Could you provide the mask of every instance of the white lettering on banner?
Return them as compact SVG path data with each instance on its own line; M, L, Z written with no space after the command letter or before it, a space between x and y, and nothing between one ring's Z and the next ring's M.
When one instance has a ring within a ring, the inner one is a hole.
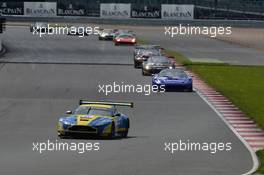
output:
M7 15L11 14L18 15L23 13L22 10L22 8L2 8L4 9L0 9L0 13L5 14L9 14Z
M20 4L16 7L9 7L7 3L8 2L2 2L0 9L0 14L11 15L22 15L23 13L23 9L22 5L20 8Z
M24 14L25 16L40 17L52 17L57 16L57 10L56 12L57 7L57 3L55 2L24 2Z
M100 16L103 18L130 18L131 6L131 4L124 4L106 3L102 3L100 6Z
M77 16L75 15L80 16L84 16L85 14L85 9L81 9L77 10L73 9L64 9L66 10L62 9L58 9L58 15L73 15Z
M132 11L132 17L136 17L147 18L156 18L160 17L160 11L157 10L153 12L142 12Z
M170 19L187 20L192 20L194 17L194 5L180 5L166 4L162 4L162 18L165 19Z

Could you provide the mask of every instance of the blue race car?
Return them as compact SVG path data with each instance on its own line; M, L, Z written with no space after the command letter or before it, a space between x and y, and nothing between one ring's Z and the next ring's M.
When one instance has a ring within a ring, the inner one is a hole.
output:
M111 139L117 137L127 137L130 124L128 116L118 112L117 110L117 106L124 106L133 107L133 103L121 102L105 102L99 101L93 102L84 100L80 100L80 104L78 108L74 111L66 111L67 116L62 117L59 119L57 131L60 138L65 138L69 136L84 136L105 137Z
M193 91L193 84L192 77L188 76L184 71L183 69L179 68L176 68L172 69L165 69L160 72L161 73L155 74L152 78L152 85L155 85L159 87L159 89L163 89L167 91L179 91L181 90L191 92Z

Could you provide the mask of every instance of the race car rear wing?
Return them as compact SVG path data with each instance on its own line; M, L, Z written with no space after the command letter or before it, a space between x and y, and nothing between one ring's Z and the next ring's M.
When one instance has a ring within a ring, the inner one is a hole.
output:
M79 104L81 105L86 104L97 104L106 105L121 106L125 106L133 108L134 107L134 103L132 102L120 102L104 101L94 101L80 100Z

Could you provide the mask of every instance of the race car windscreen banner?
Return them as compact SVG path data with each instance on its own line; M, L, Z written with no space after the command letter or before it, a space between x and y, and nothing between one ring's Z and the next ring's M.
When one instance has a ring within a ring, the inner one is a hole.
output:
M180 5L166 4L162 4L162 18L164 19L168 19L185 20L190 20L194 19L194 5Z
M25 16L36 17L53 17L57 16L57 3L55 2L24 2L24 14Z
M100 16L103 18L130 18L131 8L131 4L119 3L102 3L101 5Z
M86 5L85 3L80 1L81 2L77 2L74 0L59 0L57 6L57 15L60 16L86 16Z
M134 18L161 18L161 6L159 5L146 5L142 4L144 5L138 4L132 4L131 17Z
M12 2L4 1L0 1L0 6L1 4L0 10L0 14L7 15L23 15L24 11L23 6L23 2Z

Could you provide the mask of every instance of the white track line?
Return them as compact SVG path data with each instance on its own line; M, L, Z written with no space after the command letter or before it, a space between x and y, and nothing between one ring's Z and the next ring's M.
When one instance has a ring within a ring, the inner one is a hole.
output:
M250 153L252 158L253 164L253 165L252 169L247 172L241 175L250 175L254 173L258 168L259 166L259 162L258 158L255 153L255 150L257 150L257 149L253 149L245 139L238 133L238 129L233 128L230 124L224 117L224 116L212 105L216 103L212 103L210 102L196 89L197 94L209 105L222 120L229 128L240 140L243 143ZM256 146L258 146L257 144Z
M264 142L264 137L260 136L256 137L258 136L244 136L246 137L242 137L246 140L256 140L262 142Z
M236 128L237 131L241 133L242 132L257 132L261 133L264 131L258 128Z

